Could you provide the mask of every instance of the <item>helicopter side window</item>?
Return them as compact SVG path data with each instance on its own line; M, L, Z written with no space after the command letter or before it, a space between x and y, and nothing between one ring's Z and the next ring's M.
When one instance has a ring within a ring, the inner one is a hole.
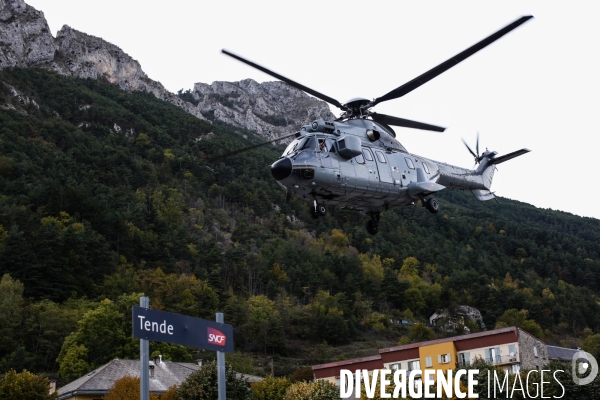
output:
M407 165L410 169L415 169L415 167L411 159L407 158L405 158Z
M424 169L427 174L429 174L430 173L427 163L423 162L422 164Z
M334 153L336 152L334 144L334 141L330 139L326 139L325 141L325 145L327 149L328 152Z
M379 162L383 163L387 163L387 162L383 153L379 151L375 151L375 153Z
M365 161L362 155L359 155L355 157L356 162L360 164L364 164L365 162Z
M368 161L373 161L373 159L372 155L370 151L366 149L363 149L362 151L365 159Z

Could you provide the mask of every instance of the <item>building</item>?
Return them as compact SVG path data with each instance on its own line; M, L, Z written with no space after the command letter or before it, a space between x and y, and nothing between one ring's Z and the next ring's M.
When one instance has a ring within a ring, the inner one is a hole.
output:
M91 372L58 389L58 400L102 400L116 380L127 376L140 377L140 360L123 360L115 359ZM149 363L150 381L150 392L160 395L174 385L180 386L189 375L201 368L201 363L187 363L163 361L158 357ZM239 377L245 377L250 383L263 379L259 377L243 374L238 374Z
M408 375L414 374L420 377L423 369L453 370L458 367L467 367L477 359L482 359L490 363L494 364L511 373L515 373L521 370L539 369L549 361L548 352L546 344L525 331L515 327L509 327L493 330L434 340L381 349L378 355L350 360L312 366L315 379L323 379L339 384L340 370L347 369L352 371L365 369L371 372L377 369L406 370Z
M438 327L447 331L455 330L460 326L465 326L465 318L468 318L479 325L481 328L485 328L482 316L478 309L466 305L462 305L457 307L454 313L447 309L439 309L429 317L429 325L432 327ZM464 328L468 331L468 328Z

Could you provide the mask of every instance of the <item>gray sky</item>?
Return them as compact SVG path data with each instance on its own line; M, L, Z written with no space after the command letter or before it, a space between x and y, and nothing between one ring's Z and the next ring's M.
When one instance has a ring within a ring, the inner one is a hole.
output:
M25 0L28 4L44 12L54 36L63 24L114 43L140 62L146 74L172 91L191 88L195 82L232 81L251 78L261 82L274 79L220 53L225 48L343 102L353 97L376 98L410 80L520 17L531 13L535 18L445 73L400 99L388 101L377 106L375 111L448 127L445 133L439 133L397 128L398 138L409 151L432 159L466 167L474 165L472 157L460 142L462 136L474 147L477 130L481 133L480 149L496 150L500 155L525 147L532 149L531 153L499 165L492 188L498 195L549 208L600 219L600 207L596 204L599 140L598 115L600 87L600 72L598 6L592 1L555 2L545 1L364 1L344 0L288 2L260 0L250 1L215 1L181 0L162 1L120 0Z

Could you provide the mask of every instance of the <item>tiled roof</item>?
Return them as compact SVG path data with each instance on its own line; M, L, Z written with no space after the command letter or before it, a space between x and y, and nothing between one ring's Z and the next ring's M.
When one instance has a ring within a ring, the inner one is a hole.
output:
M513 327L507 327L493 330L485 331L469 334L445 338L415 343L387 348L380 349L378 353L384 353L403 350L421 347L430 345L443 343L448 342L454 342L482 337L504 333L512 332L516 332L517 328Z
M113 386L115 381L125 376L139 377L140 373L140 360L123 360L115 359L80 378L58 389L59 398L65 398L70 396L72 392L101 393L105 393ZM197 364L163 361L155 364L154 375L150 380L150 391L155 392L162 392L174 385L179 385L192 373L200 368Z
M578 350L574 349L565 348L556 346L552 346L548 345L547 347L548 353L548 358L550 359L571 361L573 356Z
M347 360L340 361L312 366L312 369L315 370L334 367L354 364L357 363L361 363L370 361L374 361L381 360L381 355L376 355L374 356L370 356L359 358Z

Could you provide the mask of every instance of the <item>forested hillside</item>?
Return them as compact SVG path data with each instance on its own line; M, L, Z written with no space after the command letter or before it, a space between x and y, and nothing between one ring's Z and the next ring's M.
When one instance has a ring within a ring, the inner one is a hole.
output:
M575 344L581 338L600 331L600 221L511 201L479 203L468 193L447 191L438 196L443 210L435 216L416 206L383 213L378 236L367 234L362 214L337 208L318 220L310 219L307 203L294 199L286 205L284 194L271 177L269 167L283 149L268 146L211 164L207 159L260 141L250 132L218 123L210 124L146 93L127 93L103 81L69 79L46 71L31 69L7 69L0 71L0 276L0 371L26 368L35 372L60 373L63 380L72 379L113 358L137 358L137 341L131 338L131 307L142 293L150 296L152 307L212 319L217 310L224 311L226 322L235 325L237 354L231 357L238 369L263 374L257 361L266 354L279 360L277 374L290 374L296 366L377 352L377 343L398 343L446 333L407 328L392 322L401 319L419 323L438 308L466 304L480 309L487 327L522 320L549 343ZM177 346L153 343L151 350L174 360L208 357Z

